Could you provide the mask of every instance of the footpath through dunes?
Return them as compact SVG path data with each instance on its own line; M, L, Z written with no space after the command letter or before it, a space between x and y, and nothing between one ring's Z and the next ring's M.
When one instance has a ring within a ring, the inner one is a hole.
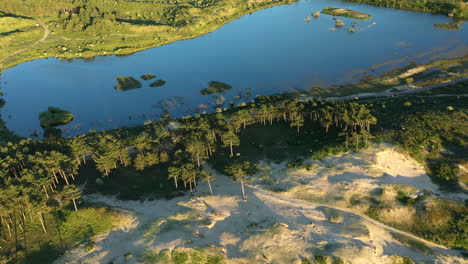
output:
M256 186L248 185L246 190L248 199L242 200L240 184L217 172L216 178L212 183L214 196L209 195L207 183L200 183L194 196L187 195L169 200L137 201L122 201L108 196L96 195L84 196L85 201L119 208L131 212L133 220L107 234L95 238L94 248L88 251L83 246L70 250L54 263L154 263L154 256L163 251L175 252L183 248L202 249L214 246L227 258L226 263L300 263L304 259L312 259L318 254L338 257L351 263L390 263L401 256L407 256L416 261L432 263L465 263L458 251L449 249L388 226L348 209L295 199L284 194L273 193ZM411 241L411 245L400 242L400 241Z

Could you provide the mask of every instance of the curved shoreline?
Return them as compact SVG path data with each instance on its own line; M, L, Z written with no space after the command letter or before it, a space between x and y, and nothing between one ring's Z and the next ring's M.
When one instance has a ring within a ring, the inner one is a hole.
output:
M254 13L271 7L289 4L300 1L301 0L287 0L284 2L271 2L264 6L256 6L256 8L247 12L239 12L230 17L220 17L223 18L227 18L227 20L213 26L210 24L206 25L207 30L203 30L202 33L193 35L188 35L156 43L151 44L145 47L139 48L120 53L116 52L110 53L106 53L109 51L92 52L88 55L82 56L32 56L23 60L15 61L9 64L5 63L3 66L2 63L15 56L31 49L46 40L51 32L44 23L32 17L30 18L38 22L46 31L42 39L33 45L2 59L0 59L0 73L3 71L29 61L40 59L44 59L53 58L66 60L75 59L88 59L100 56L128 56L135 53L180 41L193 39L210 33L246 15ZM119 34L110 32L101 35L118 36L145 37L158 36L159 32L152 35ZM74 39L61 36L65 41ZM88 40L92 38L78 39L81 40ZM178 28L174 31L174 32L178 32Z

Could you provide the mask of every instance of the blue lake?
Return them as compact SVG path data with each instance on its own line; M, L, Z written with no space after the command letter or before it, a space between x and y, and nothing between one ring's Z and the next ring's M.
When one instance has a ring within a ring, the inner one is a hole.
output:
M209 81L220 81L232 85L233 89L223 95L226 99L226 104L242 91L244 95L249 88L252 92L252 97L259 94L270 94L287 91L306 90L316 86L327 87L332 84L343 84L356 81L365 74L379 74L412 61L423 63L434 59L454 57L467 54L468 32L465 24L463 29L455 31L434 28L433 24L451 22L446 16L383 8L346 2L327 0L303 0L293 4L273 7L243 17L230 23L211 33L194 39L176 42L123 57L115 56L104 56L89 60L76 59L71 61L53 59L41 59L28 62L6 70L2 75L1 87L5 94L6 105L1 111L9 129L23 136L28 136L39 127L38 114L49 106L55 106L71 111L75 116L75 120L64 128L67 136L84 133L92 129L100 130L129 125L143 124L146 120L157 119L164 107L176 116L193 113L200 105L207 105L212 112L215 99L211 96L201 96L200 90L207 87ZM323 15L306 23L305 17L328 6L347 8L371 14L372 18L367 21L360 21L362 29L350 34L347 30L353 19L343 18L347 26L335 31L330 31L334 26L333 16ZM145 80L142 88L123 92L115 90L116 76L132 76L137 79L145 73L151 73L168 82L163 87L150 88Z

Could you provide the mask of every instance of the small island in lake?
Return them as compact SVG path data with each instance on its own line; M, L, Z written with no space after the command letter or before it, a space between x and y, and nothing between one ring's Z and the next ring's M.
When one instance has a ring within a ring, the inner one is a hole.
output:
M141 76L140 75L141 79L142 79L146 81L149 80L156 78L156 76L152 74L148 73L149 74L145 74Z
M155 81L148 86L152 87L157 87L165 85L166 81L165 81L161 79Z
M463 21L460 21L456 22L446 23L436 24L432 25L436 28L438 28L448 30L458 30L462 29L461 25L465 22Z
M322 10L323 15L324 14L326 14L336 16L347 17L357 19L365 20L371 17L373 17L369 14L352 10L348 9L340 8L327 7Z
M142 86L141 82L132 77L117 77L116 79L118 83L117 84L115 87L116 90L121 91L126 91L134 89L141 88Z
M41 112L39 115L40 123L41 127L45 128L49 128L61 125L64 125L69 123L73 121L74 117L74 116L71 112L55 107L49 106L47 111Z
M201 89L201 94L204 95L209 95L215 93L219 93L227 91L233 88L232 87L232 86L228 84L221 82L216 81L212 81L209 83L209 87L202 90Z

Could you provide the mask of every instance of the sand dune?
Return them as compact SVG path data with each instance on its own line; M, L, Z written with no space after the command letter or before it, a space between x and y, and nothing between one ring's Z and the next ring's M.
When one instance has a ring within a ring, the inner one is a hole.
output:
M120 208L133 216L131 221L109 233L95 238L95 248L87 252L82 246L69 251L55 263L152 263L145 261L145 256L155 252L185 248L209 248L228 258L227 263L301 263L301 259L312 258L316 253L338 257L350 263L399 263L398 256L408 256L415 260L435 263L466 263L459 257L459 253L422 240L431 251L431 255L402 245L392 234L395 230L349 210L320 205L316 203L298 200L293 197L300 181L311 180L316 186L312 187L309 181L306 186L315 189L318 194L336 191L333 186L341 186L340 181L350 183L346 188L356 188L360 191L373 185L392 182L391 177L417 179L424 176L423 167L385 145L381 145L357 154L346 154L325 159L322 163L328 170L318 168L314 173L300 171L293 175L285 173L284 164L269 170L277 179L277 184L292 191L280 194L261 189L270 187L260 177L247 187L248 200L241 199L239 183L232 182L228 177L218 174L213 184L214 196L209 195L207 186L200 184L195 196L188 195L169 200L143 201L121 201L111 197L99 195L85 196L87 201ZM438 190L430 181L420 179L416 181L413 188ZM334 173L341 169L330 168L331 164L345 167L340 174ZM392 165L397 161L398 166Z

